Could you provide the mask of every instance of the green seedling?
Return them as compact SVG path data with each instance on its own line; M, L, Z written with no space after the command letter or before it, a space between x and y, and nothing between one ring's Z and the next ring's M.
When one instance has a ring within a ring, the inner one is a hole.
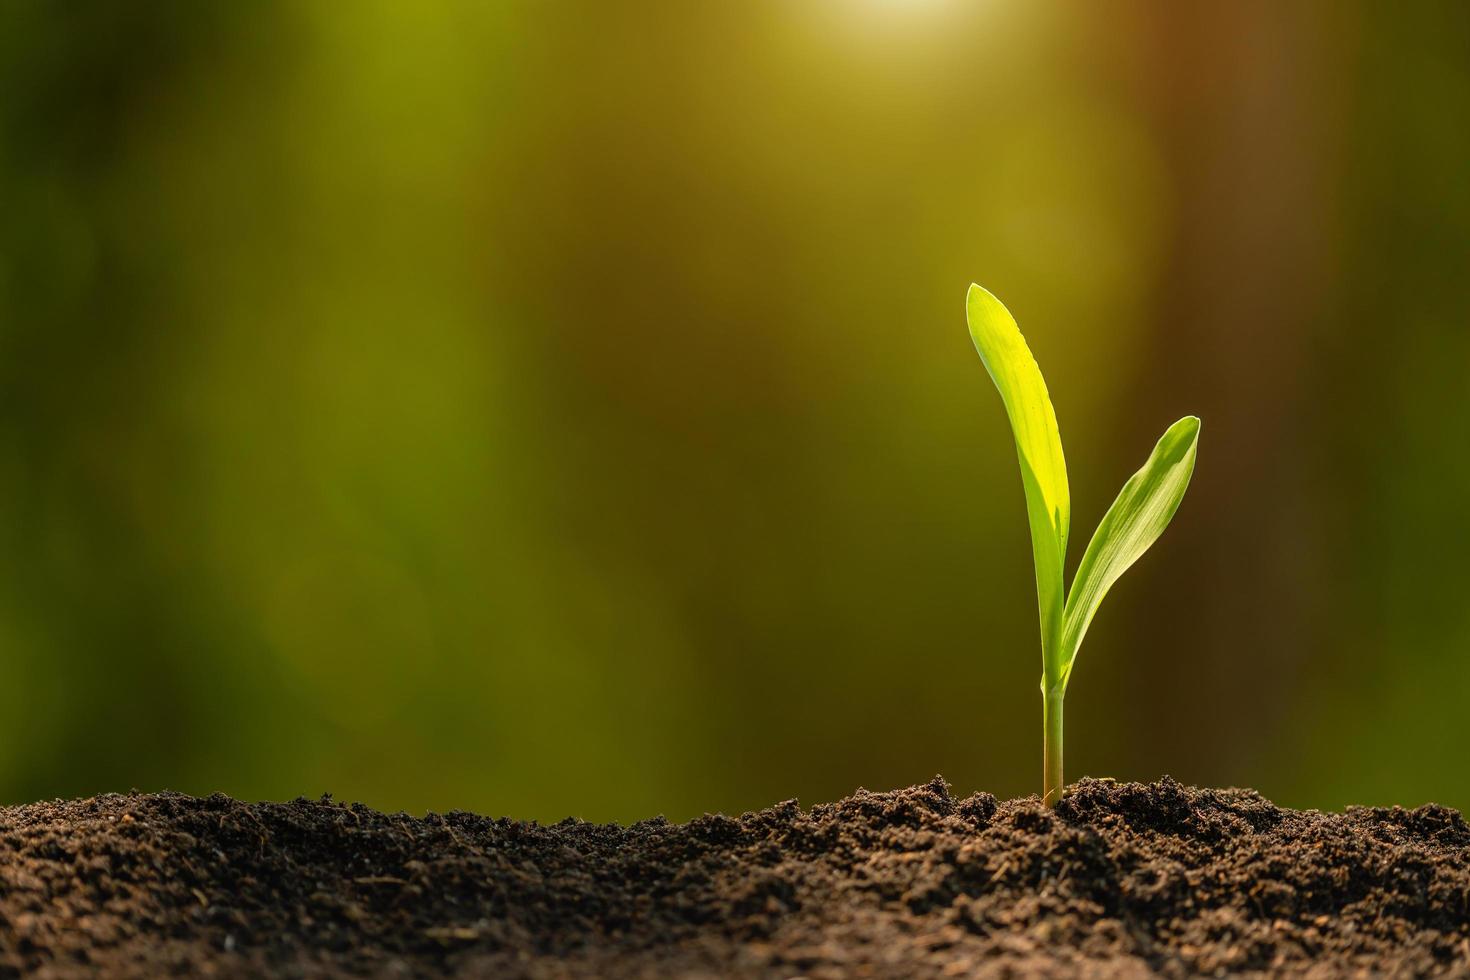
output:
M967 297L967 319L973 342L1005 405L1017 448L1032 543L1037 586L1043 660L1044 804L1059 803L1063 786L1063 701L1077 652L1100 603L1117 579L1157 540L1174 515L1187 489L1195 464L1200 420L1192 415L1180 419L1164 433L1145 464L1126 483L1102 519L1084 553L1068 593L1065 588L1064 571L1071 515L1068 479L1056 417L1043 377L1013 317L1001 302L980 286L971 284Z

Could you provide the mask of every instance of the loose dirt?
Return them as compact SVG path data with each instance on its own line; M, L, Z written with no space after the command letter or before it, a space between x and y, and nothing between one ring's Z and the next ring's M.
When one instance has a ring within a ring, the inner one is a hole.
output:
M417 818L322 800L250 805L221 796L119 795L0 809L0 978L143 977L873 977L1186 976L1243 973L1310 976L1470 976L1470 829L1456 811L1434 806L1323 813L1282 810L1250 790L1195 790L1172 782L1118 785L1084 779L1054 813L1031 798L1000 803L986 793L956 800L938 778L926 785L801 809L794 801L737 817L713 815L676 825L657 818L625 827L566 821L550 826L458 813Z

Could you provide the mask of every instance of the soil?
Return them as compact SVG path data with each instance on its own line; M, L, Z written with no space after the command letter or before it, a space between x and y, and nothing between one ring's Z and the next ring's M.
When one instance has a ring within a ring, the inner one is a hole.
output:
M248 805L223 796L118 795L0 809L0 977L793 977L1173 977L1250 972L1281 976L1470 976L1470 830L1457 811L1431 805L1412 810L1354 808L1340 814L1283 810L1250 790L1193 790L1168 779L1148 785L1083 780L1054 812L1030 798L1000 803L987 793L956 800L939 778L926 785L801 809L794 800L735 818L713 814L679 825L658 818L623 827L569 820L550 826L457 813L416 818L323 800Z

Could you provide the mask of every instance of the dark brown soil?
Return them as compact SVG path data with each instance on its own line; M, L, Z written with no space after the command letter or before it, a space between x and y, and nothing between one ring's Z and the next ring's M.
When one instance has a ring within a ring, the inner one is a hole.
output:
M656 818L627 828L570 821L548 826L457 813L420 819L325 801L246 805L223 796L131 795L0 809L0 977L215 976L754 977L1183 976L1247 971L1308 976L1470 976L1470 827L1449 808L1351 809L1342 815L1282 810L1251 791L1082 781L1054 813L1030 799L1000 803L985 793L957 801L939 781L891 793L866 793L804 811L793 801L740 817L708 816L678 826Z

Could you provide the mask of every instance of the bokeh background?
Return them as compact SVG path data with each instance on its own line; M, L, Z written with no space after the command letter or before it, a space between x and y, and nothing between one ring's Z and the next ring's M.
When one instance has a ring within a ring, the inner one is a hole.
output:
M1068 773L1253 786L1286 805L1470 803L1470 7L1462 3L1052 3L991 0L743 0L737 3L62 3L0 3L0 803L140 787L277 799L326 792L383 807L623 820L824 799L946 775L959 791L1035 792L1040 778L1039 647L1022 492L1003 410L966 336L961 300L975 279L1014 310L1050 380L1073 474L1075 564L1098 517L1168 423L1188 412L1204 417L1199 470L1173 528L1112 593L1087 639L1068 699Z

